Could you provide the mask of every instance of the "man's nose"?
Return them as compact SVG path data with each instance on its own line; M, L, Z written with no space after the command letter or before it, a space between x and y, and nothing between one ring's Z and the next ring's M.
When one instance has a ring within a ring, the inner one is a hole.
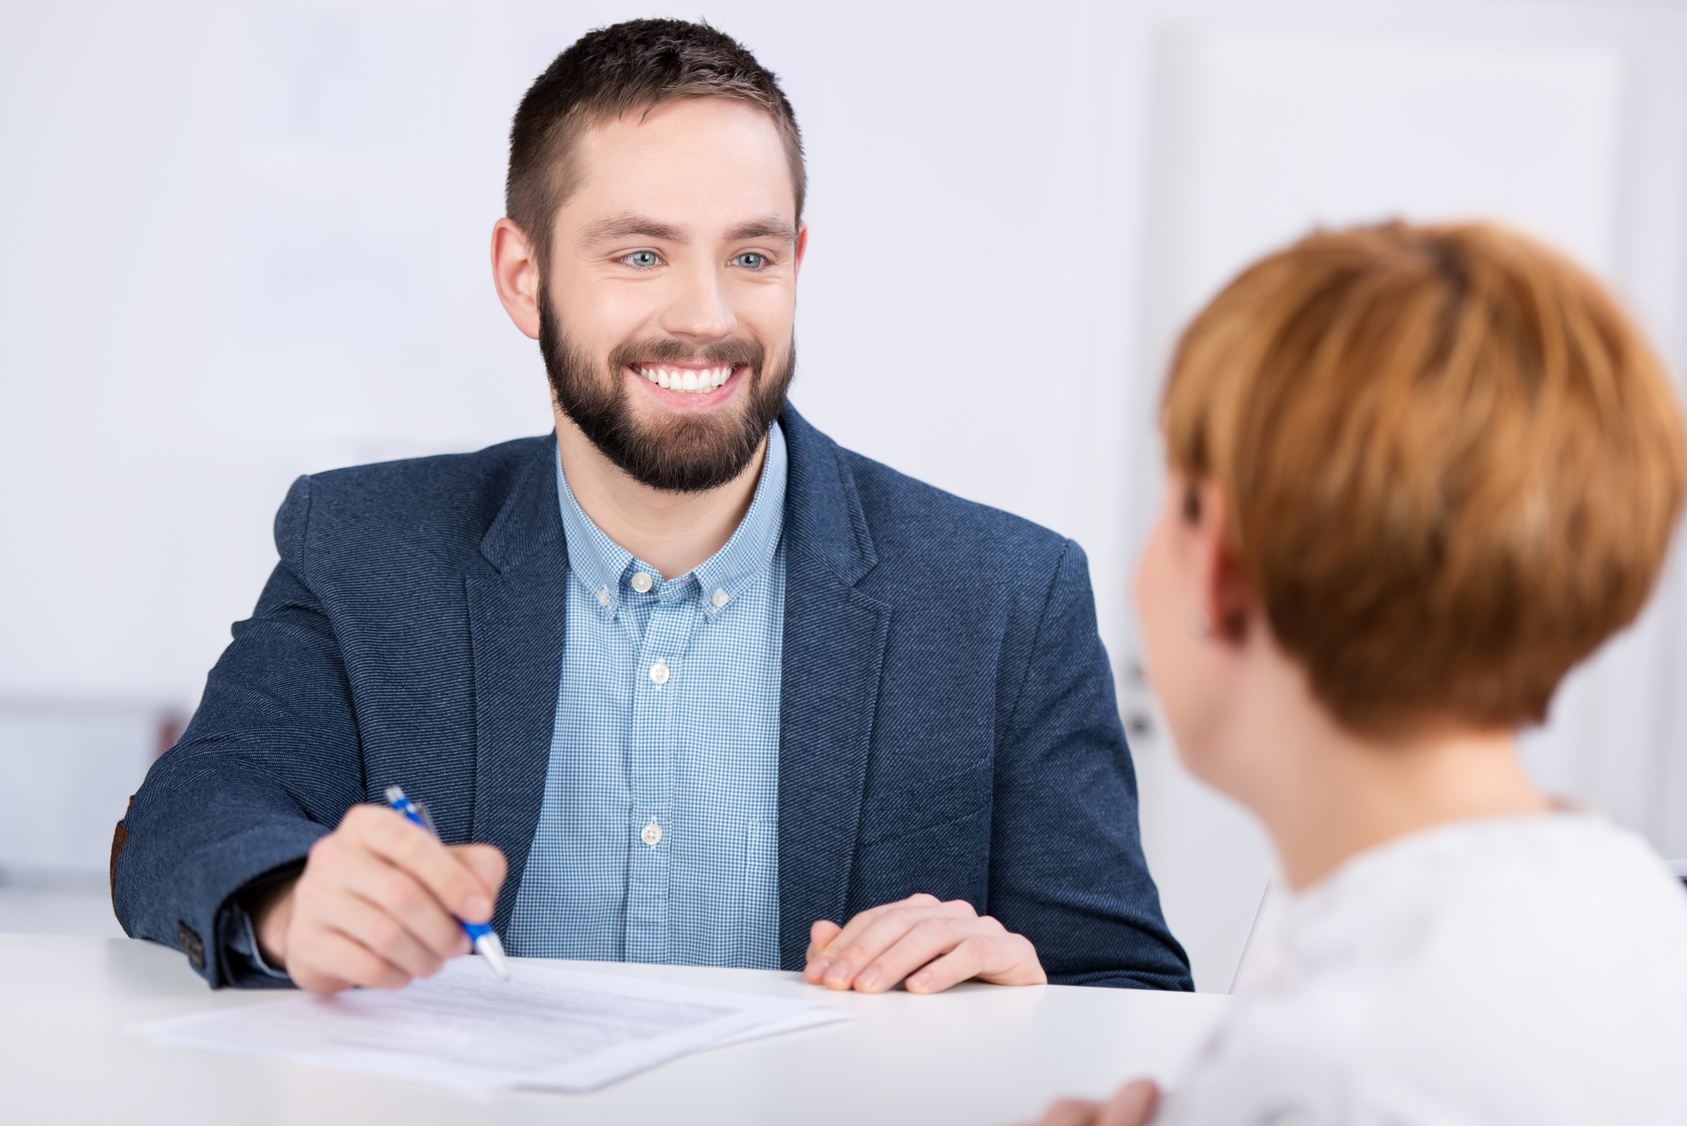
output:
M736 328L736 318L718 272L711 265L702 264L679 277L672 298L664 311L662 328L671 335L703 343L714 341L732 335Z

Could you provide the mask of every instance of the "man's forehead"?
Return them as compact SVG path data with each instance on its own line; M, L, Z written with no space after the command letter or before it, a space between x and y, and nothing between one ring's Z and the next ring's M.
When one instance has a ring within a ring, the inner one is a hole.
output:
M660 143L670 138L698 140L730 133L761 146L779 149L783 144L778 125L766 110L742 99L718 96L676 97L654 105L627 107L619 111L610 111L584 124L577 135L577 143L585 147L623 146Z
M795 184L786 145L773 118L761 108L734 98L680 98L645 111L631 110L585 127L570 147L568 178L573 182L562 207L565 212L580 204L574 222L595 226L617 222L632 214L670 225L696 225L703 212L714 213L708 225L720 233L779 215L787 236L795 238ZM699 238L706 232L691 230L688 234Z

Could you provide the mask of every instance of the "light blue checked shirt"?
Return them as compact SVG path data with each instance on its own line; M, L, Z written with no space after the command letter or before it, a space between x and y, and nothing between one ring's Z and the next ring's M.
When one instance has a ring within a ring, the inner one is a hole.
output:
M785 580L784 512L788 456L779 424L773 424L753 504L725 546L687 575L669 579L610 540L580 509L558 465L558 491L569 561L564 655L547 778L539 821L505 940L513 955L764 968L778 968L777 774Z

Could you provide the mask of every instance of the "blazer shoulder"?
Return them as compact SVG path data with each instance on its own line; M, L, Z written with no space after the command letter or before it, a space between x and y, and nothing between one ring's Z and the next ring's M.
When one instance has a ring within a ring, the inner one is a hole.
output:
M879 557L911 551L973 569L984 566L1047 572L1075 545L1057 532L997 508L963 498L916 479L862 455L839 447L839 457L853 478Z
M553 438L545 436L512 440L470 453L412 458L330 470L301 478L294 486L282 511L288 526L315 551L333 553L337 547L377 543L429 554L476 548L514 490L553 447ZM282 520L278 518L278 542L282 537Z

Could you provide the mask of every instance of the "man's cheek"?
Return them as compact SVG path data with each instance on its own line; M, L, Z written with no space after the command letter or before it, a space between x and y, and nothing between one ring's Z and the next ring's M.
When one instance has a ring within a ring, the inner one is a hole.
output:
M605 355L613 345L636 339L648 339L665 336L660 326L663 304L655 290L645 283L614 287L579 306L576 321L580 328L595 337L592 345L600 347Z

